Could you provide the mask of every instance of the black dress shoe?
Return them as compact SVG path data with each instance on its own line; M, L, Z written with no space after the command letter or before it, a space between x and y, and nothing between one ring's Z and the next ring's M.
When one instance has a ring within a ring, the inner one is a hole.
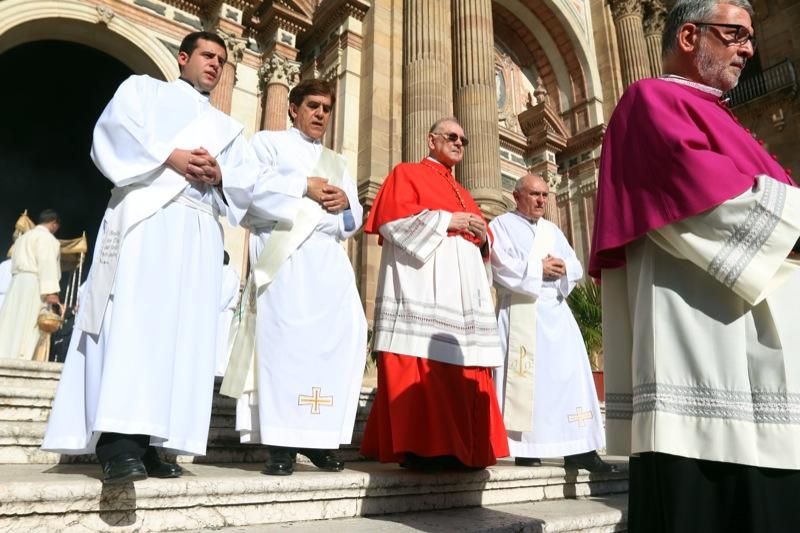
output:
M519 457L515 457L515 466L523 466L527 467L540 466L542 465L541 459L537 458Z
M343 470L344 466L344 462L337 459L331 450L321 449L314 449L302 448L297 450L300 454L304 455L318 468L324 471L335 472Z
M147 472L142 460L135 456L127 453L123 453L114 457L102 465L104 476L103 483L108 484L121 484L147 479Z
M143 457L142 462L146 469L148 477L165 478L173 478L180 477L183 472L183 468L176 464L166 462L162 460L154 447L150 446Z
M613 465L602 460L595 450L585 453L567 456L564 457L565 468L581 468L593 473L612 473L620 471L617 465Z
M266 446L269 452L269 456L261 472L267 475L282 476L292 475L293 471L293 459L291 449L277 446Z

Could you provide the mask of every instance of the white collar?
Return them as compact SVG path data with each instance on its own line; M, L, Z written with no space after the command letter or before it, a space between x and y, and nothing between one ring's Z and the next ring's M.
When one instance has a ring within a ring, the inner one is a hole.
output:
M659 79L678 84L692 87L703 92L713 95L719 98L724 93L721 90L693 81L681 76L671 74L667 74L660 77Z

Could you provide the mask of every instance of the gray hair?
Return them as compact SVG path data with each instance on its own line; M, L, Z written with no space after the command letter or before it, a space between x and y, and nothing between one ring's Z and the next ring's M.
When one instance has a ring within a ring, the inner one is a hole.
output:
M543 182L550 187L544 177L540 175L536 174L529 173L529 174L524 175L518 179L515 184L514 192L519 192L523 188L523 184L526 178L534 178Z
M451 122L457 124L460 128L461 126L457 118L452 116L448 117L444 117L436 120L429 130L429 134L433 133L444 123Z
M716 7L722 4L728 4L746 10L751 17L755 14L751 4L748 0L677 0L667 17L662 36L662 58L666 58L676 50L679 30L684 24L694 22L710 22L709 18Z

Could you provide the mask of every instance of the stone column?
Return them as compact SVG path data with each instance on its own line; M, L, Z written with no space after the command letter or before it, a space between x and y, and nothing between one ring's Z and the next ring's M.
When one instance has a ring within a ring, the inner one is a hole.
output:
M260 92L263 96L263 109L260 129L278 131L286 129L288 113L288 96L290 87L297 83L299 76L299 64L280 55L273 53L271 57L264 61L258 72Z
M643 29L642 6L639 0L608 0L611 8L616 30L623 83L625 87L638 80L649 76L651 70L647 55L646 47Z
M427 153L427 134L430 127L437 119L453 115L452 98L452 80L451 13L449 0L404 0L403 13L403 151L403 161L420 161Z
M646 44L647 54L651 71L651 75L655 77L660 76L662 72L661 49L661 42L667 14L667 10L662 0L647 0L643 6L643 31Z
M491 5L491 0L453 0L454 103L455 112L471 142L458 169L459 180L472 194L484 213L490 217L503 213L506 209L502 196L502 187L499 156L499 140L494 61L494 44Z
M221 76L217 85L210 95L210 103L225 113L230 113L234 86L236 82L236 66L243 58L246 41L231 35L221 35L225 41L227 52L227 60L223 68Z

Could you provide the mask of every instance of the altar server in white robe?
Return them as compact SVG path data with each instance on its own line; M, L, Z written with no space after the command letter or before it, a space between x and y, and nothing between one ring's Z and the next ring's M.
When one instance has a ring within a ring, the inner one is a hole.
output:
M526 175L518 180L513 193L517 210L496 217L490 224L495 240L491 258L493 275L498 297L498 325L505 361L495 372L495 383L499 400L503 410L510 451L518 466L533 466L541 463L540 458L563 456L567 467L585 468L593 472L610 472L616 468L600 459L596 450L605 446L604 429L587 353L577 324L565 299L583 276L582 267L566 238L556 225L543 218L549 192L547 182L538 175Z
M239 301L241 278L234 268L229 264L230 258L226 250L223 257L223 262L219 312L217 328L217 338L215 376L224 376L227 367L230 350L230 333L232 320Z
M60 303L60 243L53 235L59 230L60 220L58 215L54 210L48 209L41 212L38 225L21 235L14 244L11 263L11 282L0 310L0 358L32 359L41 332L37 324L37 319L43 305Z
M339 472L344 466L331 450L351 441L366 356L366 321L357 288L354 273L342 242L356 232L363 218L355 184L347 171L345 159L321 144L335 101L330 84L320 79L303 80L290 93L289 113L294 125L288 131L264 131L256 134L251 141L262 167L245 223L251 228L250 253L257 295L255 390L248 390L238 399L237 425L242 441L266 444L270 454L263 471L266 475L291 475L295 452L307 456L320 469ZM239 367L232 359L228 373Z
M202 455L206 449L214 378L216 334L221 279L222 235L217 214L225 210L234 224L243 216L255 175L255 161L240 124L211 106L208 93L218 84L227 55L224 41L214 33L196 32L183 39L178 56L181 78L170 83L135 75L123 82L95 126L91 156L98 168L115 186L97 238L92 263L65 366L43 443L44 450L73 454L97 453L107 483L122 483L152 477L177 477L183 472L179 466L163 462L153 446L181 454Z

